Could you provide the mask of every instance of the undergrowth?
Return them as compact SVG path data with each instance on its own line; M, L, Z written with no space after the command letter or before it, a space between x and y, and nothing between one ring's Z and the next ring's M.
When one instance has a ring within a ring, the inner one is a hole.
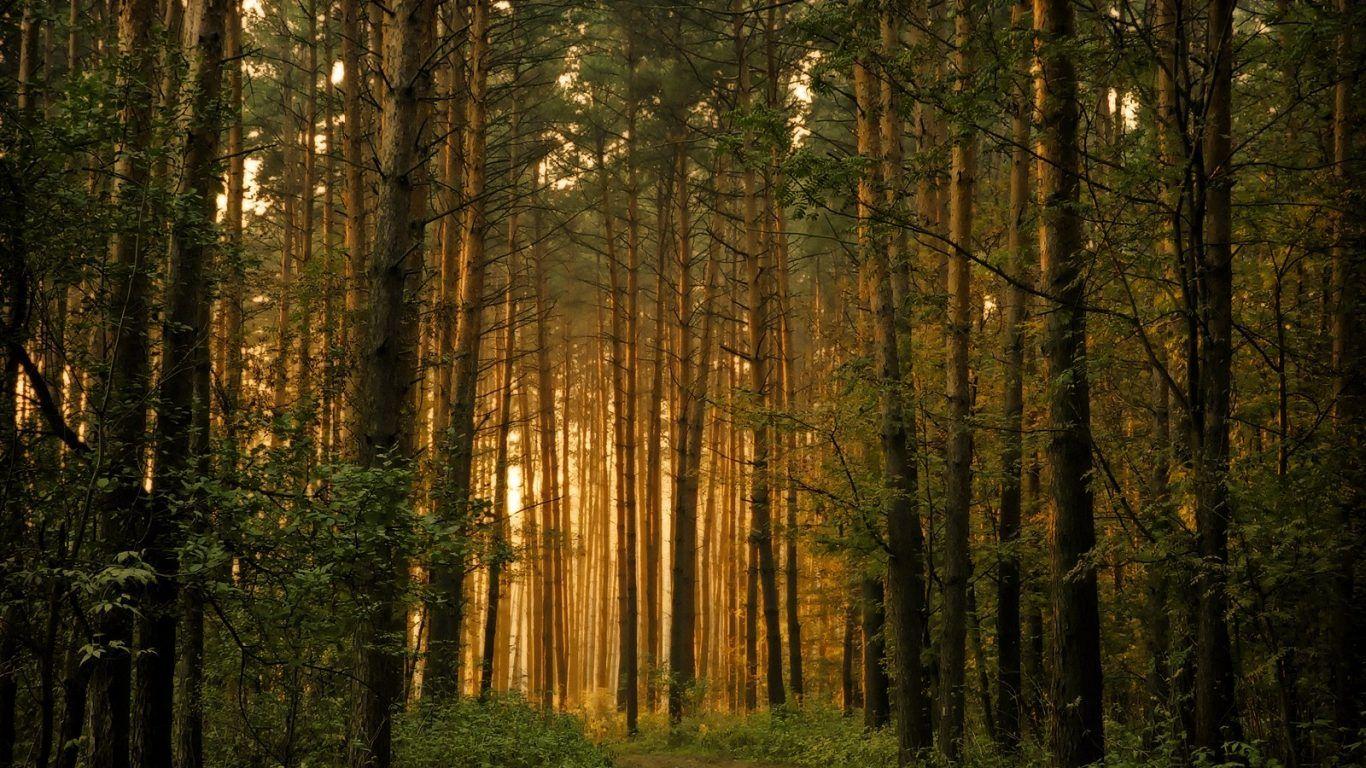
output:
M758 712L743 716L724 713L710 713L688 718L672 731L663 717L642 717L641 733L633 739L613 744L616 753L674 753L718 756L800 768L865 768L897 765L896 739L890 729L866 729L860 717L847 717L831 707L808 706L774 712ZM1165 768L1179 763L1170 747L1146 744L1139 734L1111 722L1107 726L1107 766L1114 768ZM1015 756L1003 755L989 739L969 739L957 768L1022 768L1054 764L1041 744L1026 741ZM1200 754L1186 764L1199 768L1220 768L1229 765L1257 768L1279 768L1279 763L1252 745L1233 745L1232 762L1222 764ZM933 768L941 763L932 752L924 758L923 768Z
M424 707L399 719L395 728L395 768L609 768L611 762L606 749L588 740L582 720L571 715L541 712L517 695L495 697L487 702L461 700L434 707Z

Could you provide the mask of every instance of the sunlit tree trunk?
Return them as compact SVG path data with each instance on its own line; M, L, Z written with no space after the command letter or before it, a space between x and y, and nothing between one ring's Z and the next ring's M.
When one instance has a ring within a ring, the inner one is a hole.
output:
M513 375L517 344L517 303L513 262L509 258L504 300L503 338L497 395L497 437L494 473L492 559L489 563L479 687L479 698L487 700L494 687L495 671L499 666L500 634L506 633L506 610L508 601L502 594L504 548L510 545L507 514L509 455L508 440L511 427ZM517 218L515 214L509 217L508 232L509 254L515 253L517 240ZM504 654L501 664L506 665L508 660ZM438 401L438 410L442 409L442 401ZM541 272L538 257L537 273Z
M537 225L534 234L533 255L535 271L536 325L537 425L540 455L540 493L544 518L544 539L542 579L542 650L546 673L542 704L548 709L557 689L564 707L566 667L563 626L564 537L568 535L561 518L558 479L558 457L556 451L556 419L554 411L554 383L550 360L548 273L544 250L540 243L542 233ZM532 214L539 219L540 211L536 208Z
M468 525L476 425L475 420L486 267L485 240L487 224L484 200L489 59L489 0L474 0L468 8L469 71L464 144L465 171L463 180L464 222L462 228L460 310L454 350L454 378L449 433L446 437L438 482L446 484L436 513L449 523L463 529ZM435 693L457 693L460 689L460 634L463 614L462 561L442 563L432 568L432 581L437 601L430 622L427 672Z
M647 406L645 471L646 477L643 522L643 559L645 619L645 658L647 708L653 710L658 704L659 692L655 673L663 654L661 631L662 531L663 421L662 412L665 396L665 357L667 274L666 265L670 250L672 193L673 189L671 164L661 168L656 197L656 231L658 239L657 279L654 312L654 349Z
M674 412L676 435L673 474L673 519L672 588L670 606L668 713L671 724L680 723L695 674L694 638L696 619L696 510L688 505L685 490L692 467L688 463L689 449L685 441L691 402L685 399L690 392L685 382L692 356L693 334L689 324L691 319L691 266L690 217L687 146L682 135L670 136L674 161L675 257L678 267L677 284L679 324L677 331L677 356L680 371L681 397Z
M760 586L762 594L766 646L765 663L768 700L771 708L783 704L785 697L776 568L773 546L770 453L771 429L766 418L760 415L768 407L770 322L768 312L769 252L760 242L760 226L755 169L748 162L741 171L742 203L748 309L750 392L752 407L760 413L752 417L752 469L750 479L751 537L758 560ZM751 74L745 42L744 16L737 16L734 21L735 51L738 70L737 95L738 109L744 114L750 107Z
M311 282L312 272L309 267L314 251L314 226L316 207L316 159L318 51L317 28L317 0L308 0L303 4L307 19L304 44L306 49L302 138L298 210L298 259L299 277L303 287L300 306L298 349L298 401L296 409L299 421L300 435L308 452L307 463L311 465L318 439L317 426L318 416L314 386L314 336L313 329L314 297L318 288Z
M357 344L367 268L367 215L365 195L363 150L368 113L362 103L362 58L365 42L363 38L361 0L340 0L343 77L342 89L343 133L342 155L345 172L343 197L346 214L343 243L346 254L345 304L346 330L344 337L347 346L344 386L349 397L345 397L343 421L347 432L352 434L359 428L355 421L357 414L354 391L359 379L353 374Z
M969 341L971 325L971 268L969 255L972 248L973 197L976 169L976 139L970 133L959 131L953 141L950 187L948 299L949 305L946 333L946 396L949 412L948 439L946 449L943 616L939 641L939 687L936 725L938 750L947 760L956 761L961 754L964 724L965 648L967 625L967 592L971 569L969 546L973 436L970 420ZM970 16L974 11L966 0L958 0L955 10L955 45L956 90L962 93L970 76L968 48L973 30Z
M686 698L695 681L695 642L697 618L696 572L697 506L702 434L704 424L713 326L711 309L719 270L719 260L714 247L709 249L701 305L693 306L691 281L690 198L689 194L687 145L681 135L675 133L670 139L675 162L675 231L679 272L678 296L680 321L678 346L680 366L681 399L677 412L673 507L673 591L671 597L669 711L670 724L677 725L683 714ZM703 321L693 362L693 323L699 313Z
M297 173L297 155L299 148L295 139L294 87L296 68L292 64L294 34L286 29L286 40L281 55L292 63L284 68L279 91L280 127L277 139L281 145L281 167L279 184L280 248L279 252L278 285L275 304L276 313L275 340L270 378L274 426L271 439L277 441L284 439L279 433L285 423L285 413L289 400L289 365L292 342L291 332L296 261L295 246L298 238L296 213ZM288 27L287 20L281 20Z
M889 682L884 662L885 653L884 622L884 586L878 577L866 572L859 574L860 621L863 635L863 696L865 726L872 728L884 726L890 714ZM880 97L873 74L861 59L854 62L854 76L857 148L860 157L881 160L880 131ZM860 258L870 265L879 256L874 231L874 216L877 203L877 166L869 165L861 175L857 189L858 207L857 235ZM866 296L877 287L871 280L860 278L860 293ZM880 355L886 355L886 348L879 346ZM894 334L887 342L895 344ZM889 473L897 470L888 467Z
M223 218L226 252L222 260L225 283L223 290L223 316L224 352L222 359L226 404L224 408L225 433L235 449L236 422L239 418L243 389L243 369L245 340L243 306L245 299L245 267L241 258L245 170L243 147L242 21L240 0L229 0L225 55L227 62L229 120L225 152L228 156L225 207Z

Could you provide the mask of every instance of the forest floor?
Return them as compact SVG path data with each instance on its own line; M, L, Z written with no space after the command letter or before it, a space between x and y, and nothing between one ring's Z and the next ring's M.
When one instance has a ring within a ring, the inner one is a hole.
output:
M779 764L731 759L725 756L669 753L635 753L616 756L613 761L616 768L785 768Z

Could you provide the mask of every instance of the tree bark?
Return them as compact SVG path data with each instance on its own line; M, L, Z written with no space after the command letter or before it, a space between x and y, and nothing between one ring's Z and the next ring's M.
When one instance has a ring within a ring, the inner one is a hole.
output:
M1335 86L1333 124L1334 167L1341 204L1335 213L1332 258L1334 306L1332 355L1335 393L1334 428L1340 441L1337 448L1344 460L1342 490L1338 504L1346 540L1334 579L1335 601L1330 626L1333 660L1334 721L1341 743L1358 743L1351 756L1359 758L1363 750L1355 737L1363 727L1362 677L1366 670L1366 654L1360 641L1365 631L1358 595L1359 571L1366 537L1366 470L1359 459L1366 441L1366 338L1361 329L1361 295L1366 276L1366 189L1366 143L1363 139L1362 79L1359 65L1366 57L1359 22L1362 11L1361 0L1338 0L1337 11L1342 16L1337 43L1338 60L1345 68Z
M643 571L644 575L646 700L647 708L652 710L657 706L659 693L656 672L663 655L661 628L662 536L663 434L662 412L665 396L664 374L666 367L666 323L667 260L670 249L672 193L674 187L671 162L661 169L656 200L657 216L658 258L654 320L654 357L652 362L647 421L645 508L643 518Z
M1021 671L1021 573L1019 543L1021 528L1021 489L1023 421L1023 366L1029 278L1027 268L1030 255L1027 233L1028 202L1030 198L1030 109L1027 85L1022 81L1015 90L1009 189L1009 219L1007 237L1009 260L1006 276L1010 283L1005 290L1004 364L1002 402L1004 429L1002 437L1002 478L998 536L999 552L997 594L997 734L1004 750L1014 752L1020 745ZM1028 30L1030 9L1026 0L1019 0L1011 5L1012 25L1018 30Z
M148 334L151 255L143 214L151 180L147 154L154 131L156 53L154 4L149 0L125 0L119 5L118 52L130 62L121 75L123 141L117 153L111 203L127 219L121 222L111 238L103 355L109 366L96 391L107 392L105 400L97 405L102 453L110 458L105 470L108 481L101 497L98 533L109 557L137 546L129 537L143 504L144 451L147 424L146 401L149 390L149 347ZM105 651L93 663L89 700L91 711L91 768L126 768L130 761L132 616L118 609L104 613L97 623L95 642Z
M141 746L140 764L152 768L169 768L173 761L177 644L178 598L180 587L178 553L185 526L201 527L192 487L206 467L208 415L207 356L211 330L208 323L210 295L203 288L207 278L219 180L215 171L221 132L217 109L222 83L227 0L198 0L191 5L187 28L191 61L189 110L179 193L189 201L184 213L172 221L165 315L161 336L161 374L157 404L157 428L152 503L143 538L147 561L159 574L147 589L139 620L140 650L137 673L139 684L136 744ZM191 590L187 595L186 669L180 696L185 717L181 718L185 742L178 761L181 767L202 764L202 690L202 608L195 610L200 597Z
M909 342L898 337L909 330L900 326L892 279L893 266L906 258L904 238L896 227L868 245L865 261L871 290L881 406L880 434L886 489L885 507L888 529L887 609L894 711L899 764L906 765L917 759L928 746L929 723L925 721L928 697L922 659L924 629L924 541L916 508L918 480L914 453L916 427L914 409L904 404L917 402L909 357L900 357ZM880 81L879 141L881 153L882 203L893 212L901 199L901 123L891 72L884 71ZM888 7L880 17L882 55L891 59L900 40L899 21Z
M370 300L363 327L357 402L360 430L354 452L361 467L379 469L391 461L407 464L416 459L418 432L411 389L418 378L418 296L426 212L413 191L423 162L423 126L419 118L420 104L430 93L431 74L427 60L435 18L434 0L397 0L385 39L385 87L382 100L384 128L380 148L381 175L377 203L376 229L368 276ZM363 614L357 632L357 694L348 744L350 768L388 768L392 763L392 718L402 701L405 648L393 646L395 639L405 637L407 613L403 597L408 579L408 561L394 553L384 562L375 563L368 589L375 606ZM406 525L406 491L400 490L397 498L379 502L374 509L362 510L368 524L385 529Z
M1231 115L1233 0L1213 0L1210 6L1207 47L1212 57L1212 70L1204 136L1204 170L1206 174L1204 244L1199 276L1201 291L1201 346L1200 377L1202 402L1196 485L1196 522L1199 557L1195 698L1195 747L1222 754L1224 743L1240 739L1231 643L1227 624L1228 534L1232 510L1227 476L1229 469L1229 420L1231 416L1232 300Z
M346 253L346 287L345 291L347 360L350 372L356 370L362 318L361 304L367 292L368 252L367 244L368 222L366 203L363 150L369 115L362 102L362 57L366 42L363 38L361 0L340 0L343 75L342 94L344 120L342 149L345 172L343 197L346 214L343 242ZM360 428L357 398L359 383L357 375L347 374L344 385L347 391L344 421L353 446Z
M485 239L487 224L484 199L489 58L489 0L476 0L468 7L469 73L464 144L465 168L463 196L465 203L464 214L459 322L456 334L450 429L440 466L441 482L447 484L436 513L449 523L462 528L470 523L471 480L476 427L475 420L486 266ZM458 693L460 686L460 631L463 613L463 562L458 560L432 564L432 583L438 602L430 620L428 673L435 693Z
M751 537L758 560L766 643L765 661L767 698L771 708L785 703L781 629L772 528L770 449L771 430L766 413L769 405L769 324L768 309L769 251L760 241L760 227L755 169L747 162L741 172L744 239L748 309L750 390L751 406L756 412L750 415L752 448L750 483ZM737 15L734 22L735 52L738 71L737 94L738 109L744 114L750 107L751 76L745 43L744 15ZM745 140L747 145L755 139L747 130Z
M888 675L883 663L885 652L884 585L874 575L860 573L861 619L863 634L864 723L869 728L882 727L888 720L890 709ZM862 157L880 161L882 157L880 142L880 97L873 74L861 59L854 62L854 80L856 107L856 135L858 154ZM878 200L876 166L869 166L860 176L857 193L858 201L857 235L860 259L868 272L861 281L861 292L867 300L878 286L872 281L875 271L873 264L886 256L876 244L874 216ZM885 346L877 345L881 373L885 374L887 360ZM897 469L888 467L888 478ZM883 428L888 425L884 409ZM905 479L903 466L900 479ZM879 321L878 334L883 331Z
M1079 210L1079 171L1077 74L1072 49L1076 41L1074 7L1066 0L1034 0L1034 26L1036 34L1036 94L1040 128L1037 145L1040 210L1039 243L1044 293L1052 299L1044 336L1049 398L1048 445L1054 513L1050 537L1056 667L1054 755L1059 764L1068 768L1096 763L1104 759L1099 614L1095 570L1088 560L1095 545L1093 510L1089 386L1086 366L1085 267Z
M719 273L719 258L714 247L709 248L701 303L697 308L692 306L690 281L691 259L687 145L681 135L676 134L670 138L675 161L674 174L678 186L675 193L677 254L679 265L679 355L682 389L677 419L678 446L676 450L673 501L673 592L671 596L672 620L670 628L670 676L668 698L670 724L675 726L681 721L687 696L695 680L697 536L697 507L702 435L705 418L713 323L712 307ZM688 362L693 358L693 319L699 312L702 317L702 332L696 348L696 364Z
M506 630L500 626L502 618L502 569L505 547L509 546L507 511L508 499L508 439L511 427L513 375L517 344L516 336L517 308L514 268L509 259L504 300L503 343L497 399L497 439L494 469L493 520L493 553L489 564L482 653L480 667L479 694L480 700L487 700L493 689L499 633ZM508 232L509 254L515 253L517 217L513 214L510 218ZM541 271L538 258L537 272L539 282ZM524 474L523 486L527 479Z
M938 752L950 763L961 757L964 723L964 694L966 665L967 593L971 569L969 546L973 436L969 371L969 341L971 326L971 247L976 159L976 138L964 131L957 131L952 146L949 228L950 254L947 287L949 302L946 335L946 394L950 423L946 452L943 614L939 644L939 697L936 724ZM967 47L971 44L971 8L968 0L957 0L955 14L955 91L962 92L970 75Z

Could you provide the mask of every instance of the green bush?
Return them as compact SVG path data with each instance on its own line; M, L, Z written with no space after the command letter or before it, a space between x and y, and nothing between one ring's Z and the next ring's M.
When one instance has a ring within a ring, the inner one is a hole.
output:
M540 712L518 696L495 697L486 703L462 700L435 707L424 707L401 718L396 725L396 768L605 768L611 765L606 752L586 739L583 722L569 715Z

